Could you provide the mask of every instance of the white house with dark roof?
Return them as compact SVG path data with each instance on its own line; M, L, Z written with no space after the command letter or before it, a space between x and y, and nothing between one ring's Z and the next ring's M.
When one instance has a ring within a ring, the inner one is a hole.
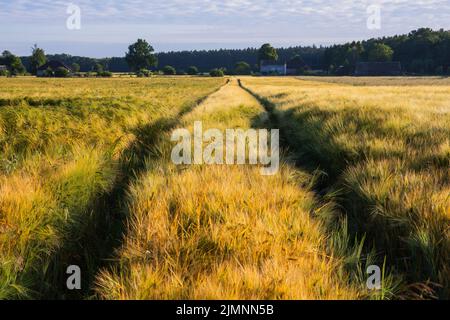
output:
M280 64L275 61L266 60L262 60L260 63L260 73L263 75L286 75L287 73L287 65L286 63L282 64Z

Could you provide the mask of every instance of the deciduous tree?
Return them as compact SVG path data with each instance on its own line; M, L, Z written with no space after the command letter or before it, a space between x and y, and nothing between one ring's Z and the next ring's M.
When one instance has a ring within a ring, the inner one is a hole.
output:
M370 51L368 57L369 61L380 62L385 62L392 61L393 56L394 52L391 47L385 44L379 43L375 44L374 44L373 48Z
M275 48L268 44L269 43L265 44L259 49L258 54L258 63L260 64L262 60L277 61L278 59L278 54Z
M130 68L134 71L144 69L148 69L157 65L157 59L154 53L154 49L147 41L142 39L138 39L134 44L130 45L126 54L126 60Z
M45 53L46 52L42 49L37 47L37 43L31 48L32 50L32 54L30 58L30 70L32 74L36 74L39 67L40 67L46 63L47 59Z

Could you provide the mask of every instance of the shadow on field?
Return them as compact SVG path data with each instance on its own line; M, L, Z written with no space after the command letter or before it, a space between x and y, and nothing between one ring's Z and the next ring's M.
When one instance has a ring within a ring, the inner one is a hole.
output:
M125 230L127 207L127 189L145 168L145 159L159 154L155 148L161 136L173 129L176 125L176 120L162 118L148 125L136 128L134 132L136 140L130 147L123 151L119 161L119 173L111 191L98 197L93 203L89 211L88 217L84 224L83 229L71 230L72 235L68 237L71 241L64 245L53 258L52 263L47 271L45 282L49 287L39 289L45 299L78 299L87 298L94 293L91 292L97 270L110 263L116 249L120 248ZM67 289L66 284L67 275L66 268L70 265L77 265L81 268L82 290L71 291Z
M146 125L135 128L132 132L135 137L134 143L122 152L119 161L119 173L111 191L96 198L88 212L90 213L82 229L78 228L70 231L69 241L55 254L49 267L46 271L43 287L37 289L43 299L91 299L95 298L94 286L97 273L102 268L115 263L114 256L115 251L120 248L126 231L127 211L127 194L129 186L138 178L145 168L146 159L150 158L155 159L161 157L161 151L158 147L167 134L179 125L181 118L196 107L212 94L221 88L220 86L217 90L191 103L186 104L177 115L172 118L163 118ZM82 290L67 290L66 282L67 278L66 269L70 265L77 265L81 268Z

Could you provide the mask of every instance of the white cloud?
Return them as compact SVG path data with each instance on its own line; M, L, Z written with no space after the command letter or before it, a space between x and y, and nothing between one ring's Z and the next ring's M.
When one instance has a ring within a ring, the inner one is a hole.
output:
M387 14L392 15L407 16L418 11L431 11L443 17L450 17L450 0L362 0L358 1L350 0L203 0L165 0L161 1L131 0L111 0L101 1L75 0L71 1L51 0L0 0L1 7L0 16L12 21L33 19L41 21L47 21L65 13L65 9L70 2L80 6L87 20L109 20L114 19L124 21L137 20L143 22L147 22L152 19L161 20L174 18L179 19L214 20L223 17L229 19L246 17L251 19L280 18L290 18L308 16L312 19L331 18L338 16L352 17L364 13L367 6L378 2Z

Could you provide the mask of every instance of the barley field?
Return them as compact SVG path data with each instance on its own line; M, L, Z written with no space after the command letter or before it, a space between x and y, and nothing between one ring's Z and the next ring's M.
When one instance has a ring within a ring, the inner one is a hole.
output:
M115 268L101 272L98 278L98 291L101 297L107 299L355 299L369 294L359 286L352 284L344 268L344 256L336 256L328 250L326 230L320 220L312 216L332 209L326 205L318 205L308 187L308 175L287 165L283 167L279 175L262 177L257 167L245 166L195 166L176 168L164 152L160 158L148 161L146 171L131 188L128 201L129 219L124 246L118 253L118 262ZM183 119L180 125L189 128L194 121L202 121L206 128L246 128L263 125L268 116L256 99L242 89L234 81L211 96ZM168 142L167 137L162 143L161 149L170 151L170 147L163 147Z
M176 118L178 114L193 107L197 101L220 87L224 80L155 79L151 81L114 79L108 80L46 80L30 78L18 79L0 79L0 298L36 298L45 297L64 298L64 293L58 288L65 286L64 275L67 265L80 264L87 274L95 275L96 257L107 257L110 240L121 217L120 206L121 191L138 168L152 138L147 131L148 126L159 121Z
M173 77L90 79L38 79L26 77L0 80L0 299L382 299L449 299L450 293L450 84L446 78L370 78L257 77L225 78ZM178 128L187 128L191 133L195 121L201 121L204 129L263 128L280 129L282 149L280 170L275 176L260 175L260 165L175 165L171 160L171 134ZM66 289L66 267L78 264L83 271L82 290L75 293ZM383 270L380 290L368 290L366 268L378 264Z
M312 172L318 169L323 175L317 186L319 193L330 194L341 207L342 214L348 219L350 234L366 236L365 245L385 257L393 272L401 276L405 285L405 295L411 297L449 297L450 273L450 89L448 79L430 78L318 78L311 80L290 78L254 79L243 79L243 85L263 102L271 111L284 136L286 146L290 149L298 165Z

